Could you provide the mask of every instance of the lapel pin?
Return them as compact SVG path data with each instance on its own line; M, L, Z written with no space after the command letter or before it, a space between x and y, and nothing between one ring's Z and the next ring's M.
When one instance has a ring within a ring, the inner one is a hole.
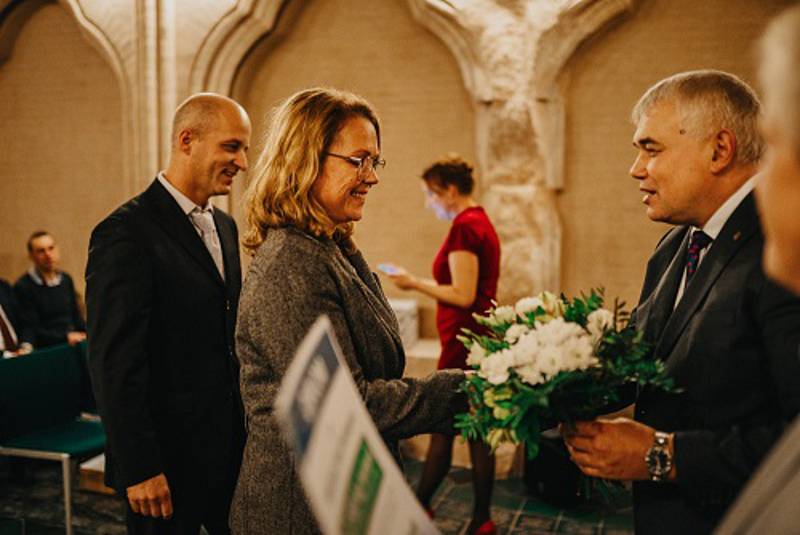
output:
M741 238L741 234L742 235L740 231L736 231L733 236L733 240L736 241L737 241Z

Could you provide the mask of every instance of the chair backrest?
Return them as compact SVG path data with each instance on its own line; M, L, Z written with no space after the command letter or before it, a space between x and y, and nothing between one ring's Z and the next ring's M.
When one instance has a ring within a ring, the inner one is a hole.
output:
M81 402L82 375L78 357L73 347L63 345L36 351L28 355L11 359L0 360L0 443L9 439L74 420L79 413Z

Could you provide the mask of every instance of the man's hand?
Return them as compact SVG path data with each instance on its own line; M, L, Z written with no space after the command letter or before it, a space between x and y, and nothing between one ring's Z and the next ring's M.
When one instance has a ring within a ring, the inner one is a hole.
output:
M650 476L645 459L646 454L654 442L655 429L627 418L617 418L612 420L599 420L584 422L577 422L574 429L570 430L563 428L565 441L572 459L585 475L606 479L627 480L649 480ZM667 479L674 479L675 470L674 466ZM672 452L672 440L670 436L669 448Z
M75 331L71 331L67 333L67 341L70 346L74 346L82 341L86 340L87 336L85 332Z
M136 513L146 516L168 519L172 517L173 511L169 486L165 475L162 473L154 477L127 488L127 497L132 510Z

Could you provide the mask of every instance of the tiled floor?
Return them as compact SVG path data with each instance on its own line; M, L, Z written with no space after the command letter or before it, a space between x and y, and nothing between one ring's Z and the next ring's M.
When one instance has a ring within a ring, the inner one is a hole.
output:
M534 534L557 533L592 534L632 534L632 515L629 497L623 495L614 508L595 504L569 510L556 509L533 496L527 495L520 479L497 481L493 497L493 518L498 525L500 534ZM17 482L7 459L0 459L0 535L54 535L63 533L63 504L60 465L50 462L29 462L26 478L23 483ZM123 505L119 499L76 490L73 494L74 523L76 535L113 535L125 533ZM472 495L469 471L461 469L453 469L434 498L435 521L444 535L454 535L464 533L471 514ZM409 480L414 484L419 476L421 464L412 462L406 466Z
M498 527L498 534L537 534L556 533L626 535L633 534L632 509L629 494L618 496L612 507L594 503L568 510L556 508L537 498L528 494L521 479L509 479L496 482L493 494L492 517ZM472 491L469 471L453 468L434 498L433 503L436 524L444 535L464 534L471 515L472 501ZM413 484L417 481L421 467L420 462L407 465L408 478Z

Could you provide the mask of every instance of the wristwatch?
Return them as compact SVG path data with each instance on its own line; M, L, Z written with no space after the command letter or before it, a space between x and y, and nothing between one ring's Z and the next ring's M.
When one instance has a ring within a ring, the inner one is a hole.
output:
M672 469L673 462L668 445L669 435L656 430L653 444L646 454L644 459L647 465L651 480L657 482L666 480L666 477Z

